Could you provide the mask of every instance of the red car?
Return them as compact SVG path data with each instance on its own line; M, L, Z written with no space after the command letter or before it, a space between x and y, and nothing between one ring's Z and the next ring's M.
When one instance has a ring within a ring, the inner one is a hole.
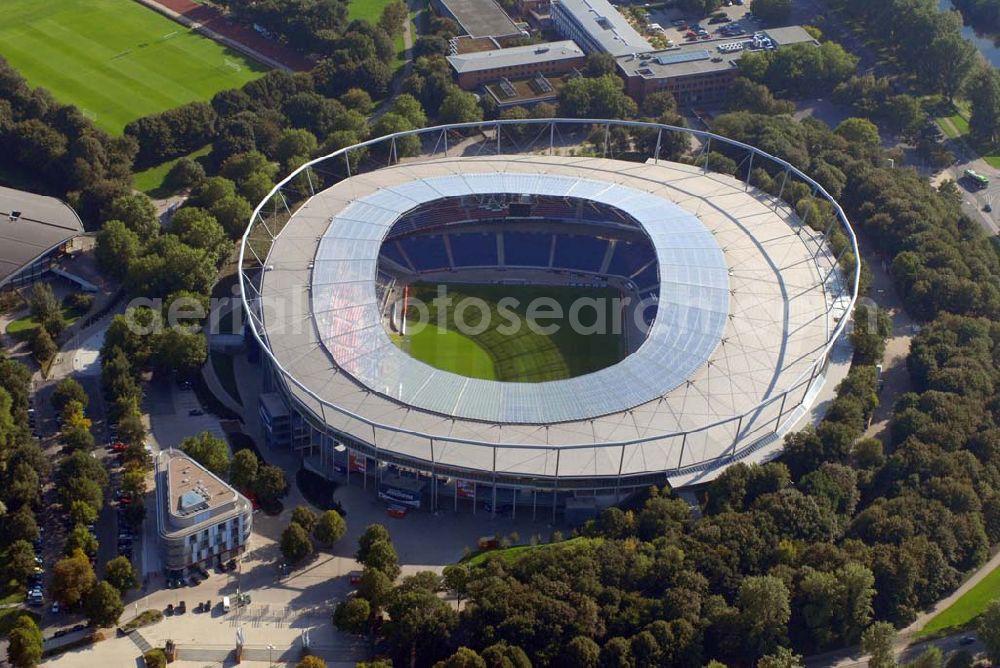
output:
M120 441L117 441L112 444L112 450L116 452L120 452L124 451L128 449L128 445Z
M407 508L403 506L397 505L391 505L387 507L387 513L390 517L397 518L401 519L406 517L407 512Z

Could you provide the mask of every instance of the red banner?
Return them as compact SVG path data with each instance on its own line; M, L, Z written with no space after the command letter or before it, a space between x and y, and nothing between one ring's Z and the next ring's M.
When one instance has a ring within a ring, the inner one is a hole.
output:
M360 472L364 473L366 470L366 457L353 453L349 453L349 470L353 472Z

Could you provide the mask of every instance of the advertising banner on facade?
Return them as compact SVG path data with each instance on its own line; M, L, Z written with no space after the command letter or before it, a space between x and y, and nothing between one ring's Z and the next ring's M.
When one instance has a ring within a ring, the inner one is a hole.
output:
M457 493L460 498L475 499L476 495L476 483L472 481L456 480L456 487Z
M360 472L364 473L366 470L366 457L352 452L353 453L349 453L349 466L351 472Z

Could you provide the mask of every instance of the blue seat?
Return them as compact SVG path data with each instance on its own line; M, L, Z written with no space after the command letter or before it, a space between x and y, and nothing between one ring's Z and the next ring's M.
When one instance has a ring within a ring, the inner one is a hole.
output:
M449 234L449 242L451 247L453 263L457 267L494 267L498 263L497 240L496 233L474 232L472 233L455 233Z

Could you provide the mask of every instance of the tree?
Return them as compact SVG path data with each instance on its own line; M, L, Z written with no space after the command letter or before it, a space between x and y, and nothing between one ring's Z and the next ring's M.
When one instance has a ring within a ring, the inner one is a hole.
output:
M69 515L72 522L76 525L81 525L86 526L95 522L97 518L98 514L94 507L85 501L81 500L75 500L71 502Z
M471 649L463 646L458 648L458 650L448 658L435 664L433 668L487 668L486 662L478 653Z
M358 88L353 88L348 90L339 97L339 101L349 110L352 110L366 116L371 113L374 106L372 99L368 92Z
M171 326L162 330L154 339L154 351L151 360L157 369L164 372L174 372L181 376L190 376L204 364L207 358L207 339L203 332L191 332L185 327ZM228 448L227 450L226 470L228 471Z
M440 106L439 119L441 123L463 123L481 121L483 117L481 108L474 94L456 89L445 97Z
M576 636L567 644L563 652L564 665L582 668L597 668L600 660L600 647L591 638L584 636Z
M305 657L296 664L296 668L326 668L327 664L324 660L318 657L309 655Z
M23 539L13 540L4 552L4 569L9 579L15 580L19 583L26 583L29 577L34 571L36 565L35 554L32 544Z
M391 112L403 117L415 128L425 127L427 124L427 117L425 112L419 101L407 92L396 96L390 108Z
M486 664L487 668L531 668L532 664L526 653L519 646L511 645L502 641L489 646L482 650L481 655Z
M130 265L141 252L142 243L138 234L129 228L121 220L108 220L97 235L94 253L101 270L115 278L121 279L126 273Z
M929 89L944 96L950 104L956 95L963 87L979 56L976 47L957 31L950 31L935 37L925 48L923 55L916 64L922 75L922 83Z
M18 617L8 636L8 659L14 668L33 668L40 663L43 653L43 637L41 631L32 617L25 613L21 613Z
M96 580L94 572L89 560L82 550L76 550L73 554L58 561L53 567L50 585L50 595L64 607L69 608L81 601L84 595L93 587Z
M309 131L302 129L290 129L284 131L279 138L275 153L275 157L285 165L289 159L298 156L305 156L309 157L313 155L318 147L318 143L315 136Z
M243 449L237 451L234 455L230 467L230 481L233 486L240 490L245 492L251 490L254 486L259 467L259 461L255 453L250 449Z
M280 540L280 549L282 554L290 563L295 564L299 563L313 552L313 545L308 533L302 526L293 521L289 525L282 533Z
M85 525L76 524L67 537L64 546L64 553L71 556L75 551L80 550L85 553L88 557L92 557L96 555L98 547L98 541L90 532Z
M880 140L878 129L875 125L866 119L856 118L848 118L836 126L835 133L848 141L862 146L868 148L874 148L879 146Z
M213 257L217 263L227 255L231 246L225 230L212 215L205 210L197 207L185 207L176 212L171 221L171 230L185 243L195 248L203 249Z
M249 223L253 208L246 199L238 195L231 195L215 202L210 206L209 211L222 226L230 237L239 237Z
M185 157L177 160L168 172L165 178L165 184L174 189L178 190L191 188L206 178L206 173L204 168L198 161Z
M971 78L966 90L971 104L971 113L969 122L970 132L977 139L990 142L995 141L1000 133L1000 75L993 67L981 67Z
M991 661L995 663L1000 662L1000 599L995 599L989 603L986 609L980 617L977 628L979 638L985 646L987 655Z
M391 541L390 535L387 529L383 524L375 523L368 526L361 535L358 540L358 549L355 554L355 559L361 563L365 563L372 545L377 542L382 541Z
M791 615L788 589L780 578L772 576L750 576L741 581L738 599L744 625L749 631L747 640L755 654L760 655L773 651L783 640L786 634L788 621Z
M141 239L151 239L158 234L160 227L158 216L155 206L149 197L141 193L131 193L115 198L103 213L104 220L117 220L122 222L126 228L132 231Z
M60 307L49 284L44 282L38 282L33 286L29 302L31 316L40 326L48 329L50 334L57 335L65 328Z
M387 540L379 540L372 542L366 551L365 557L361 562L366 566L385 573L392 581L398 576L400 569L398 561L398 556L391 542Z
M167 668L167 660L164 651L158 648L153 648L145 653L143 657L145 668Z
M291 521L299 524L308 533L312 533L319 519L316 513L311 509L305 506L299 505L292 511Z
M758 668L803 668L802 656L796 654L787 648L783 647L779 647L774 653L761 657L756 664Z
M39 363L44 364L53 359L58 350L58 348L47 328L43 326L38 326L34 331L32 339L32 354Z
M183 452L220 478L226 479L229 470L230 456L228 444L223 440L206 431L197 436L188 437L181 441L180 448Z
M865 630L861 638L861 650L870 655L869 664L870 668L895 668L897 664L894 657L894 646L896 633L891 623L880 621L874 623Z
M259 469L254 485L254 491L260 503L264 506L274 506L288 493L289 485L282 468L272 465L265 465Z
M756 17L766 24L780 24L787 19L791 11L791 0L752 0L751 5L751 10Z
M369 602L365 599L357 596L353 596L344 601L339 602L335 608L333 615L333 624L343 632L359 635L366 632L371 614L371 608Z
M328 510L321 514L313 530L313 534L318 543L325 547L330 547L337 541L341 539L346 532L346 523L340 513L334 510Z
M124 609L123 603L119 591L105 580L96 584L86 596L84 607L86 615L90 624L96 627L106 627L116 624Z
M461 601L463 596L467 594L468 590L468 585L471 579L471 574L469 568L465 565L460 563L458 564L452 564L444 568L442 574L444 583L448 590L454 593L458 599L459 609L461 609Z
M615 74L617 64L613 55L603 52L595 52L588 55L586 60L585 73L586 77L598 77Z
M128 590L138 587L139 581L135 570L130 560L124 556L118 556L108 561L105 565L105 580L123 595Z
M85 410L89 402L89 396L80 383L73 378L66 378L58 382L50 398L53 408L61 413L70 401L78 401Z

